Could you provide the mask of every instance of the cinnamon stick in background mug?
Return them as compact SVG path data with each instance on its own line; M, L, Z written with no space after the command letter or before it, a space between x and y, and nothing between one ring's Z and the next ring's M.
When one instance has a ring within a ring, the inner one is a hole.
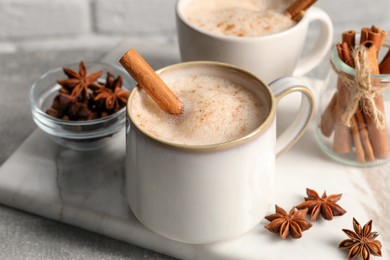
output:
M234 1L216 0L179 0L176 7L178 37L181 57L183 61L206 60L225 62L241 67L253 73L267 82L271 81L284 76L297 75L302 75L308 72L318 65L327 53L330 47L333 35L333 27L329 16L319 8L309 6L316 1L310 0L300 0L289 7L290 1L285 0L281 1L249 0ZM309 24L315 21L320 23L320 29L312 50L304 50Z
M286 8L285 13L287 13L291 18L293 20L296 22L299 22L303 17L305 13L317 0L296 0L296 1Z

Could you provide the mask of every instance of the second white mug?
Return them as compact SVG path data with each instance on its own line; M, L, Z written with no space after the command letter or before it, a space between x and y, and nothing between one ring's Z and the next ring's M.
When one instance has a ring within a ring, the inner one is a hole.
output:
M278 78L291 75L298 76L304 75L318 65L328 52L332 41L333 33L333 27L329 16L322 10L313 6L307 11L302 20L289 29L281 32L269 35L254 37L247 37L227 36L209 32L194 25L188 21L183 13L183 9L187 7L192 0L178 0L176 8L177 31L182 61L207 60L216 61L232 64L245 69L253 73L267 82L270 82ZM313 22L318 22L321 30L314 46L310 51L303 51L309 26Z

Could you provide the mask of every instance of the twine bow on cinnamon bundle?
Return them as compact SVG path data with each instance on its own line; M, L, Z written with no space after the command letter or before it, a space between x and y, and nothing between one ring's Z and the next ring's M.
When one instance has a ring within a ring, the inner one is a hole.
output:
M349 66L355 68L355 75L348 74L340 70L332 63L334 71L338 74L338 81L337 90L328 106L322 115L320 128L323 135L329 138L334 131L333 140L333 151L340 154L347 154L355 152L357 161L362 163L379 159L386 159L389 155L389 147L385 114L383 98L382 94L383 90L390 87L390 83L386 82L382 82L377 78L371 76L374 74L385 74L390 73L390 50L378 66L378 55L379 49L384 43L387 33L376 26L369 28L363 28L361 31L360 44L355 47L355 31L344 32L342 36L342 43L336 46L340 59Z
M385 117L381 110L377 108L375 101L375 96L385 88L390 87L389 83L383 83L377 82L376 85L371 78L370 65L368 63L370 46L372 46L372 42L368 41L363 45L353 49L353 59L354 61L356 74L354 79L350 79L348 76L334 68L343 83L349 88L355 88L352 96L351 101L341 119L346 126L351 126L351 120L359 106L360 102L362 103L362 108L366 114L372 118L375 124L378 129L384 129L386 126Z

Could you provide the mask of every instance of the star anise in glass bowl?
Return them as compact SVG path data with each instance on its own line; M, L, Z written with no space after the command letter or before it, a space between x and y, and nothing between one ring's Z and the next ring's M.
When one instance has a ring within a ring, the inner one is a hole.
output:
M107 84L111 84L112 77L121 79L121 89L128 93L135 84L128 73L120 67L115 65L96 62L82 62L78 64L67 65L63 67L57 68L46 73L34 83L31 89L29 97L31 105L32 117L37 126L51 137L57 144L76 150L94 150L105 146L110 143L110 138L124 128L126 120L126 107L124 102L110 110L99 107L104 100L95 101L96 91Z

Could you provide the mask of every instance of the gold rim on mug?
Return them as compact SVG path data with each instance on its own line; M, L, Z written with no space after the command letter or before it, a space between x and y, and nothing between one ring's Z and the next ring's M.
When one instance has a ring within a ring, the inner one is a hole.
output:
M129 97L127 105L127 115L131 123L131 127L135 126L137 130L152 140L164 145L170 146L170 147L182 150L199 151L211 151L222 150L237 146L249 142L261 134L270 127L275 118L276 110L276 101L273 94L267 85L253 74L247 71L232 65L219 62L207 61L192 61L190 62L185 62L172 65L163 68L156 71L159 75L163 73L178 70L185 68L199 66L206 66L217 67L223 69L232 70L248 77L260 84L267 93L271 102L269 112L266 119L254 130L245 136L229 141L214 144L202 145L190 145L171 142L158 138L145 131L135 123L130 112L132 101L135 94L140 88L138 85L133 89ZM283 151L287 150L287 146L284 150ZM291 143L288 147L291 147Z

